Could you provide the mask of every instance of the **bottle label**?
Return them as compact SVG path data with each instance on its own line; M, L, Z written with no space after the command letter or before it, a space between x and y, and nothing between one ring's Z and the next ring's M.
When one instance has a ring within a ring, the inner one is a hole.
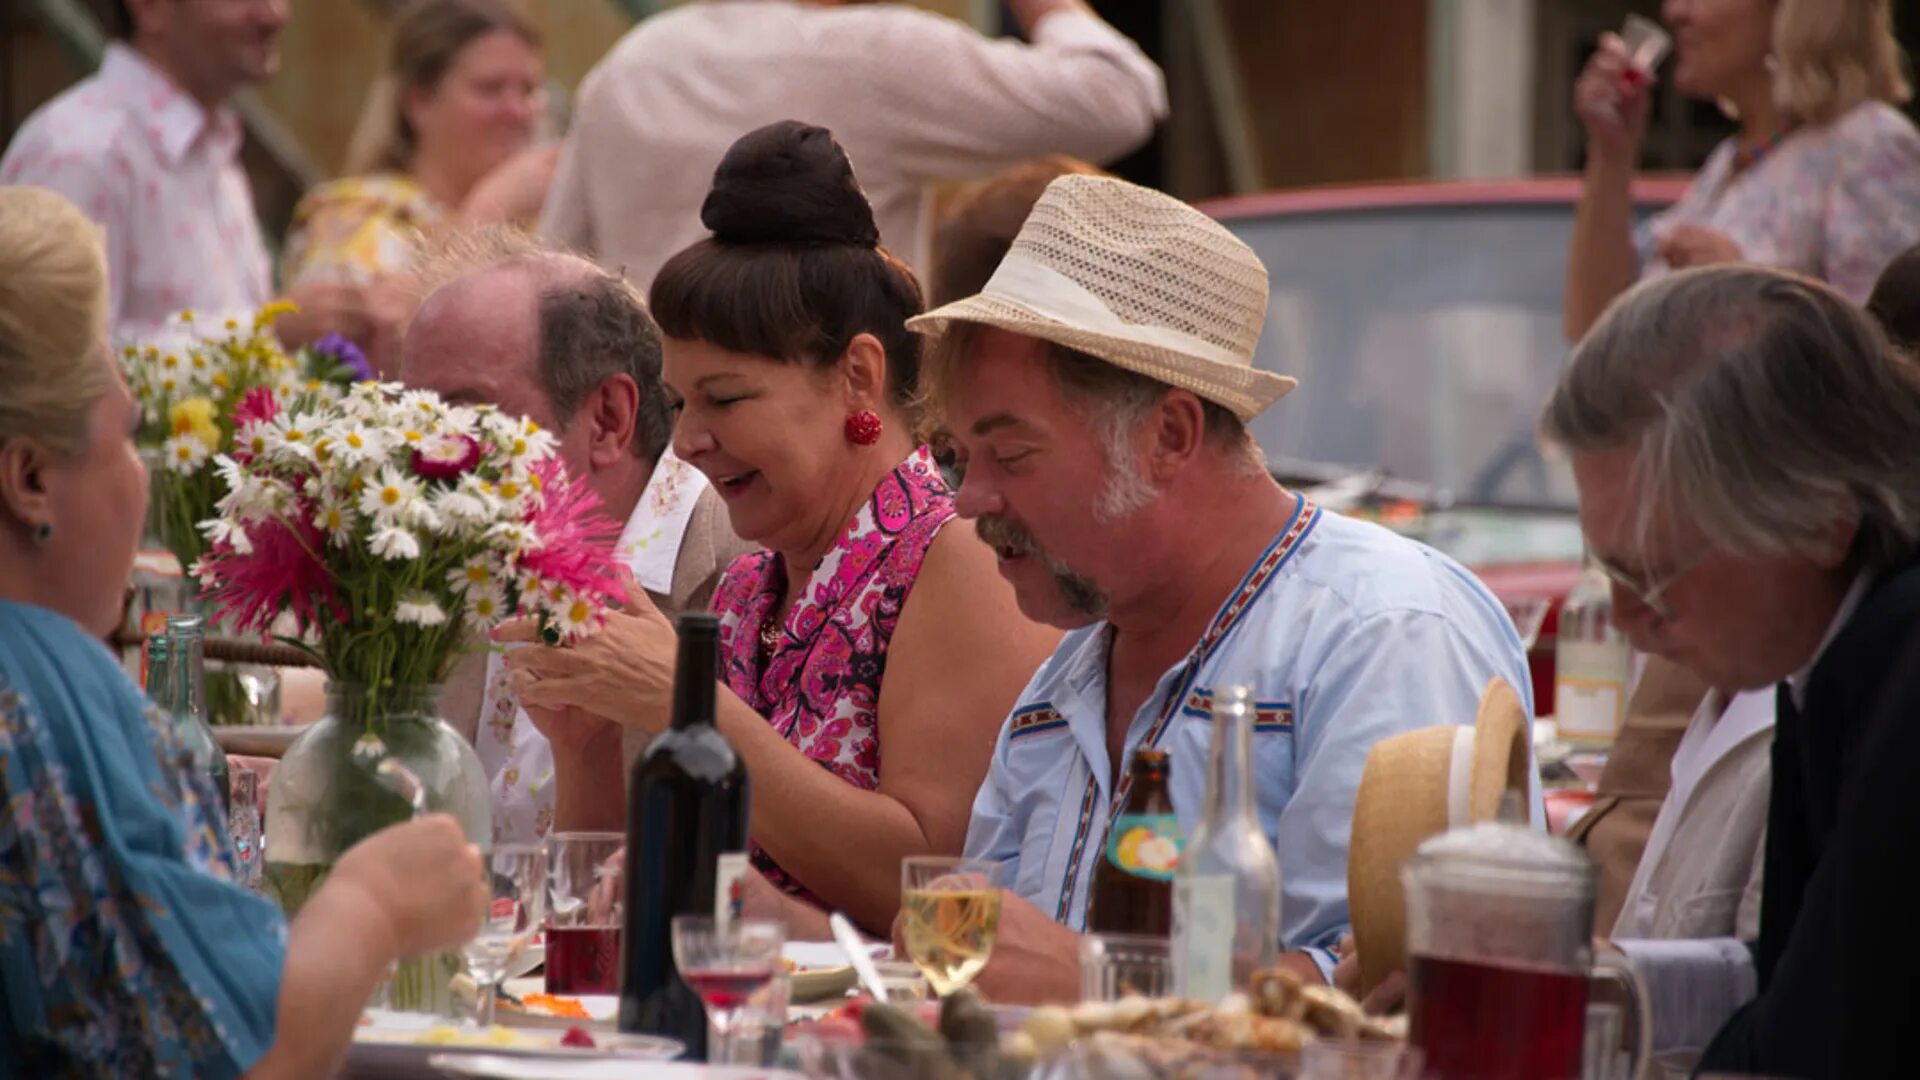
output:
M748 856L743 852L722 853L717 860L715 884L715 905L714 916L716 923L723 927L741 916L744 897L745 880L750 871Z
M1117 867L1133 876L1160 881L1169 881L1174 878L1183 845L1183 837L1177 817L1172 813L1160 814L1123 814L1116 819L1108 835L1106 857Z
M1235 882L1230 875L1189 875L1176 878L1173 890L1172 928L1175 993L1181 998L1218 1002L1232 990L1232 955L1236 926L1234 906Z

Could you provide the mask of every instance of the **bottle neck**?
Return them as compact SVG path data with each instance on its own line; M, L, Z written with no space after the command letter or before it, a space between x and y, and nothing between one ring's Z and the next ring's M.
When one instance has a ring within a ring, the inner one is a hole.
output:
M204 638L197 634L175 634L169 646L171 675L170 680L171 700L168 707L176 717L190 716L203 721L207 719L204 690Z
M1250 738L1252 718L1250 706L1243 700L1217 701L1215 705L1205 819L1209 824L1219 824L1242 819L1250 821L1254 818L1251 784Z
M170 708L172 703L172 670L167 638L159 633L149 637L146 644L147 669L144 689L148 699L153 705L164 708Z
M680 624L671 720L671 726L677 730L714 725L717 689L717 628L711 619L689 620L683 618Z

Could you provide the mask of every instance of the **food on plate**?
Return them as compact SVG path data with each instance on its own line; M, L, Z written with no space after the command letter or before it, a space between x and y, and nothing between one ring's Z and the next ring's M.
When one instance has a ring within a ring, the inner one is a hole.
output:
M529 993L521 1000L526 1011L540 1013L558 1018L567 1019L589 1020L592 1016L577 998L541 993Z
M571 1048L592 1049L597 1048L597 1044L590 1033L577 1025L569 1028L561 1038L559 1045Z
M427 1045L499 1047L515 1047L551 1045L551 1040L532 1036L496 1025L484 1030L465 1029L443 1024L415 1034L410 1038L395 1040Z
M952 996L934 1008L854 1001L814 1023L795 1026L804 1061L814 1074L877 1079L906 1075L933 1080L993 1080L1030 1074L1034 1065L1071 1058L1076 1075L1157 1080L1203 1075L1222 1079L1268 1075L1315 1039L1399 1040L1405 1037L1404 1020L1388 1021L1366 1015L1352 998L1331 987L1307 984L1290 972L1276 969L1257 973L1245 993L1230 995L1219 1003L1133 996L1110 1002L1087 1002L1069 1007L1043 1006L1028 1013L1018 1030L1001 1037L993 1015L970 992ZM824 1061L806 1059L810 1051L816 1059L835 1054L836 1067L822 1068Z

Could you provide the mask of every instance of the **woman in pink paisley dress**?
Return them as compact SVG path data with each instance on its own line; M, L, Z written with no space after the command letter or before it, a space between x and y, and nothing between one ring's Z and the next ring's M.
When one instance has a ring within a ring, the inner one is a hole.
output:
M1898 107L1912 96L1899 46L1892 32L1890 0L1665 0L1661 16L1675 38L1671 80L1689 98L1719 102L1740 123L1739 131L1714 150L1679 202L1635 231L1629 187L1648 124L1653 74L1630 69L1621 39L1609 33L1575 83L1575 108L1587 132L1587 169L1570 252L1564 316L1567 337L1576 341L1633 281L1674 269L1725 262L1747 262L1790 270L1825 281L1859 304L1894 256L1920 239L1920 134Z
M922 853L958 854L994 740L1016 696L1053 646L1057 633L1023 618L989 548L968 528L954 527L953 494L912 427L918 342L903 324L923 306L912 273L884 249L844 153L826 130L785 121L747 134L725 155L701 214L713 236L677 254L654 280L650 301L665 336L663 381L680 408L673 450L713 480L738 534L767 548L735 561L714 598L721 625L721 730L745 758L752 784L750 907L785 918L795 936L824 935L823 908L843 910L872 932L885 933L899 905L899 859ZM524 704L552 739L590 739L611 722L658 730L668 722L674 631L657 612L642 608L612 618L604 631L565 649L527 648L510 654ZM616 754L589 790L556 793L573 827L618 826L623 804Z

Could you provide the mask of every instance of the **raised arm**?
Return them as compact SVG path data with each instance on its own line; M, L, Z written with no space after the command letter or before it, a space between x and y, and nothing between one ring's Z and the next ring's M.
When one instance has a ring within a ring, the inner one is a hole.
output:
M872 44L875 54L894 58L881 73L886 103L875 115L875 122L886 126L893 151L888 169L928 180L976 176L1046 153L1066 153L1104 164L1143 144L1168 110L1163 74L1131 41L1093 14L1082 0L1024 0L1012 6L1033 39L1031 44L1009 39L987 39L957 21L928 15L892 21ZM940 71L938 81L917 77L923 71Z
M1623 78L1626 67L1625 51L1616 35L1603 36L1600 46L1575 83L1575 108L1587 131L1587 163L1570 246L1563 312L1563 329L1569 342L1581 339L1611 301L1633 283L1638 267L1632 239L1631 183L1648 120L1650 98L1646 85Z

